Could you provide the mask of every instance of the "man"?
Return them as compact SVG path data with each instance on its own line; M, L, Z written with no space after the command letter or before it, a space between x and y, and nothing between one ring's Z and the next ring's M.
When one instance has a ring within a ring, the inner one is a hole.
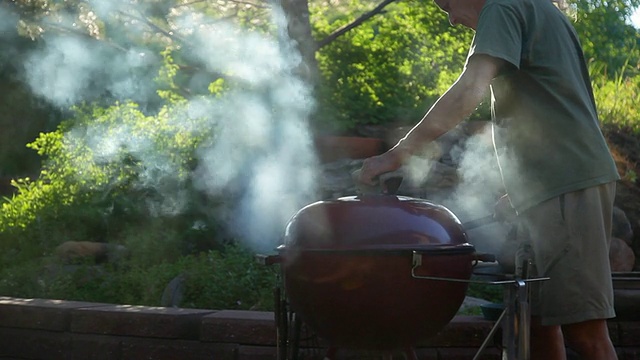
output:
M491 89L494 145L507 195L496 204L496 217L509 206L518 216L521 251L529 251L534 264L533 276L549 276L551 280L540 283L532 290L531 356L535 359L566 359L564 342L584 359L616 359L615 350L609 338L606 319L614 317L612 288L608 254L613 203L617 170L600 130L589 77L577 35L564 14L548 0L434 0L447 14L452 25L460 24L476 30L464 70L458 79L437 101L418 124L388 152L365 160L358 180L373 186L380 174L396 170L423 146L453 128L473 111L482 100L487 89Z

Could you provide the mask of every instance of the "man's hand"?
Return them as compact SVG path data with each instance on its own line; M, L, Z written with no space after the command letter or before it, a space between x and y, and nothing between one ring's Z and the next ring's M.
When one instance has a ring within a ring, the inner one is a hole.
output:
M357 181L367 185L373 186L377 185L379 181L378 177L382 174L394 171L400 168L402 164L397 153L392 149L383 154L365 159L359 174Z

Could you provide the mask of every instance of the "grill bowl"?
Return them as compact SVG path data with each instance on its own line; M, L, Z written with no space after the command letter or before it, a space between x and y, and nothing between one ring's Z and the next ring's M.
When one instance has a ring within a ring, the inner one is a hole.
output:
M284 285L292 309L322 338L337 347L377 350L389 350L411 347L436 334L454 317L465 297L468 283L455 281L424 279L418 277L435 277L448 279L469 280L473 266L475 250L468 242L460 221L445 207L420 199L387 195L377 195L364 197L349 197L314 203L300 210L289 223L285 235L285 244L280 247ZM416 255L419 259L419 266L415 261Z

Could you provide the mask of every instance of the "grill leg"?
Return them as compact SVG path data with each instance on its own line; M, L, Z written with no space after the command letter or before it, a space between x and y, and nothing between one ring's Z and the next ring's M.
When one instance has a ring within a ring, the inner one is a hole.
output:
M513 286L509 286L507 290L507 320L504 327L504 344L503 359L512 360L512 359L523 360L530 360L530 321L531 311L529 303L530 293L529 287L526 281L529 277L529 268L532 264L532 260L528 259L523 260L520 272L516 274L516 282Z
M278 287L274 289L275 305L275 313L277 344L277 360L287 360L288 334L288 327L287 312L286 301L282 299L282 293L281 288Z
M291 355L289 359L294 360L298 360L300 343L301 322L301 320L296 313L292 313L293 323L293 327L291 336L290 347Z

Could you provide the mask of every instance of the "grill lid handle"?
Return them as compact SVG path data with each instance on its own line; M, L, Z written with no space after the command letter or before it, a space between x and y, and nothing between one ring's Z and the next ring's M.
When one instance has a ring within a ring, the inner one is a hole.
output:
M384 173L378 176L376 185L372 186L358 181L361 170L360 168L351 173L352 178L356 185L358 194L361 195L376 195L383 194L396 195L399 188L403 180L403 174L401 170L398 170L391 172Z

